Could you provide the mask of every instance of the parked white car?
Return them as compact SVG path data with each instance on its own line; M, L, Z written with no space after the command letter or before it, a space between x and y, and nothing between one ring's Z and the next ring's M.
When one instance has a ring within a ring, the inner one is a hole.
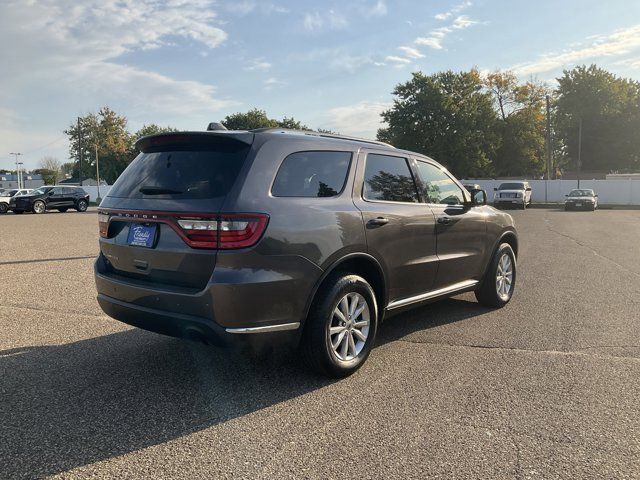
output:
M15 197L27 195L33 191L32 189L9 189L0 193L0 214L5 214L8 210L9 204L11 199Z
M505 206L516 206L524 210L531 202L532 189L529 183L525 181L520 182L509 182L500 184L499 188L494 188L494 204L496 207Z

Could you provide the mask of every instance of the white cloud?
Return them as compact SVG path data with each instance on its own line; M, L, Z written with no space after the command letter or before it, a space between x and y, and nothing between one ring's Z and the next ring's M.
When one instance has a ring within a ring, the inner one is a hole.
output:
M437 20L442 21L446 20L454 15L459 13L473 5L471 1L466 1L452 7L450 10L445 12L436 14L434 17Z
M329 119L325 127L343 134L357 136L365 138L375 138L378 128L382 127L381 113L391 107L392 104L388 102L361 102L356 104L338 107L330 109L327 114Z
M414 40L414 44L426 46L438 50L443 49L443 41L447 36L457 30L465 29L479 23L465 15L457 16L450 25L445 27L440 27L431 31L426 37L419 37Z
M287 82L280 80L275 77L271 77L262 82L264 83L264 87L266 91L270 91L279 88L283 87L287 85Z
M272 65L272 64L261 59L256 59L251 62L250 65L245 68L246 70L251 71L267 71L271 69Z
M412 47L406 46L401 46L397 48L402 51L404 53L405 57L413 59L423 58L426 56L417 49Z
M573 66L577 63L609 57L625 55L633 52L640 51L640 24L634 26L617 30L610 34L590 37L591 43L579 45L562 51L544 54L535 60L514 65L510 69L520 75L532 75Z
M364 14L369 17L384 16L388 13L388 10L384 0L377 0L376 3L366 8Z
M303 25L306 30L312 32L318 31L326 27L330 29L342 29L348 26L349 23L347 19L343 14L331 9L325 14L321 14L320 12L316 11L310 13L306 13L303 20Z
M385 61L389 62L394 63L398 66L403 66L411 63L411 60L407 58L398 56L390 55L385 57Z
M256 12L268 15L275 13L288 13L289 9L276 4L263 2L259 3L252 1L246 0L244 1L239 1L227 2L223 4L223 8L230 13L240 16L244 16Z
M153 121L161 123L172 115L191 118L209 117L217 112L236 103L219 97L214 86L207 83L174 78L168 75L125 64L122 55L146 50L168 48L178 40L195 43L194 54L204 54L222 44L228 38L217 17L214 0L170 1L142 0L135 2L116 0L49 0L35 1L6 0L0 3L0 58L0 65L10 66L10 75L1 75L0 107L20 112L21 116L9 120L1 126L0 137L18 142L24 141L15 131L28 131L31 142L14 146L28 151L34 145L61 133L71 118L108 104L128 116L132 125ZM44 92L37 104L33 99L33 92Z

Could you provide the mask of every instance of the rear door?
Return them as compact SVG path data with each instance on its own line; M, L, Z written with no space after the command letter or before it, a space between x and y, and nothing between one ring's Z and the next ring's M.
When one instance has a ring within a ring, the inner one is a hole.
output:
M432 287L437 271L435 220L433 213L427 205L422 203L411 167L413 161L408 156L378 153L369 151L360 154L358 169L353 198L356 205L362 212L369 252L383 265L387 277L390 301L400 300L428 292Z
M436 218L438 269L434 289L444 288L468 280L479 280L483 269L482 263L486 246L486 225L484 207L472 207L468 202L468 194L463 188L446 170L435 164L421 159L416 159L417 171L423 191L423 195L427 198Z

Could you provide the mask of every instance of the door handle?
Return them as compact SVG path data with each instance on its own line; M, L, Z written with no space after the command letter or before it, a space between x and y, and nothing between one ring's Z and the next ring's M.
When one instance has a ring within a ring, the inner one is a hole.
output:
M440 216L442 217L438 217L437 221L440 225L441 224L447 225L451 223L451 218L447 216Z
M367 224L369 226L381 226L385 225L389 223L389 219L388 219L384 217L378 217L368 221Z

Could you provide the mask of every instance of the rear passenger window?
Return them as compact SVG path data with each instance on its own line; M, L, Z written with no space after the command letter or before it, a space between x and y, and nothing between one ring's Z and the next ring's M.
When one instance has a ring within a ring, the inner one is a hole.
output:
M368 200L375 200L418 203L418 195L416 186L406 158L373 154L369 154L366 161L364 186L363 191L363 197Z
M311 151L293 153L285 158L276 176L272 189L272 195L283 197L330 197L338 195L343 189L348 171L351 158L351 152Z
M425 162L417 161L418 171L424 186L424 195L430 203L439 204L458 205L464 203L465 197L460 187L444 172L440 168Z

